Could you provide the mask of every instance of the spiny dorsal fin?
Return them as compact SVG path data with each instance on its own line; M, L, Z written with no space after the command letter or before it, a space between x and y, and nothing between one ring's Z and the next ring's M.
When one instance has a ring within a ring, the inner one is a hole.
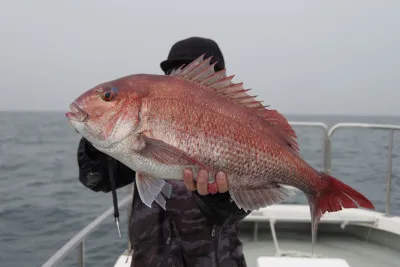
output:
M256 96L252 96L247 93L250 89L243 89L243 83L233 83L232 80L234 76L226 76L226 69L216 72L214 71L214 67L217 62L211 63L211 57L204 59L205 53L186 66L182 66L178 69L172 72L170 76L179 77L188 80L194 81L215 90L218 95L224 95L230 98L235 102L249 109L253 110L267 122L281 133L288 145L297 152L299 152L299 147L296 134L286 119L277 110L268 110L266 106L262 105L262 101L255 100Z

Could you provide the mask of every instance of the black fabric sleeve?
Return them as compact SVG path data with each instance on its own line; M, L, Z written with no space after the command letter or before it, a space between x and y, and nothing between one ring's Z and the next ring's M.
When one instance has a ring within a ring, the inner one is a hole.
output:
M77 156L79 171L79 180L83 185L92 190L97 192L101 191L106 192L110 192L111 188L107 160L109 156L99 151L90 144L86 139L82 138L80 141L77 152ZM126 186L134 181L135 172L120 162L116 161L116 168L115 183L117 189Z

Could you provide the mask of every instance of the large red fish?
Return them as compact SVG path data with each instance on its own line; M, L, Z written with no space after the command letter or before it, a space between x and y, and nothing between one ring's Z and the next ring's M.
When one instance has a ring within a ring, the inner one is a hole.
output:
M183 168L191 168L196 171L202 168L213 174L221 170L227 174L230 196L237 206L246 210L256 210L282 201L299 189L307 196L310 208L314 233L321 216L326 212L338 211L344 208L357 208L357 204L363 208L374 209L373 205L366 197L337 179L314 169L301 158L295 132L284 117L275 110L270 110L263 106L244 90L241 83L232 83L233 76L227 77L224 70L214 73L214 64L202 56L184 68L174 71L170 76L141 74L128 76L98 85L78 97L70 106L71 112L66 113L72 126L98 149L120 161L137 172L136 181L141 200L149 206L155 201L165 209L165 196L169 196L171 188L163 179L183 179Z

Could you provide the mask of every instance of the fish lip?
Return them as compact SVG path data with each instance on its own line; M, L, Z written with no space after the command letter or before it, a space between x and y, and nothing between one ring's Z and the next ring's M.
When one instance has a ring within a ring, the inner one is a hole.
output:
M69 107L71 111L66 113L66 117L70 120L78 121L83 123L84 121L88 119L89 115L81 108L79 106L76 102L74 102L70 104Z

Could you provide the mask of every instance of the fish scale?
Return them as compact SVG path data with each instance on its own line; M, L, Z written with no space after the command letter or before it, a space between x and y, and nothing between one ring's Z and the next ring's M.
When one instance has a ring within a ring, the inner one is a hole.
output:
M363 195L332 176L316 170L301 158L296 134L284 116L277 111L269 109L243 88L243 83L232 83L233 76L226 76L226 70L215 72L210 60L201 56L188 65L173 71L170 76L141 74L126 76L94 87L77 98L71 106L72 112L66 113L71 125L99 150L120 161L137 172L136 182L140 197L144 203L150 207L154 201L165 209L168 203L165 199L171 194L171 186L163 179L183 179L183 170L190 167L195 173L200 169L204 169L214 174L219 171L225 172L228 178L229 194L238 207L247 210L254 210L278 203L301 190L306 195L310 207L313 242L314 243L319 220L324 213L338 211L345 208L354 208L361 207L374 210L373 204Z

